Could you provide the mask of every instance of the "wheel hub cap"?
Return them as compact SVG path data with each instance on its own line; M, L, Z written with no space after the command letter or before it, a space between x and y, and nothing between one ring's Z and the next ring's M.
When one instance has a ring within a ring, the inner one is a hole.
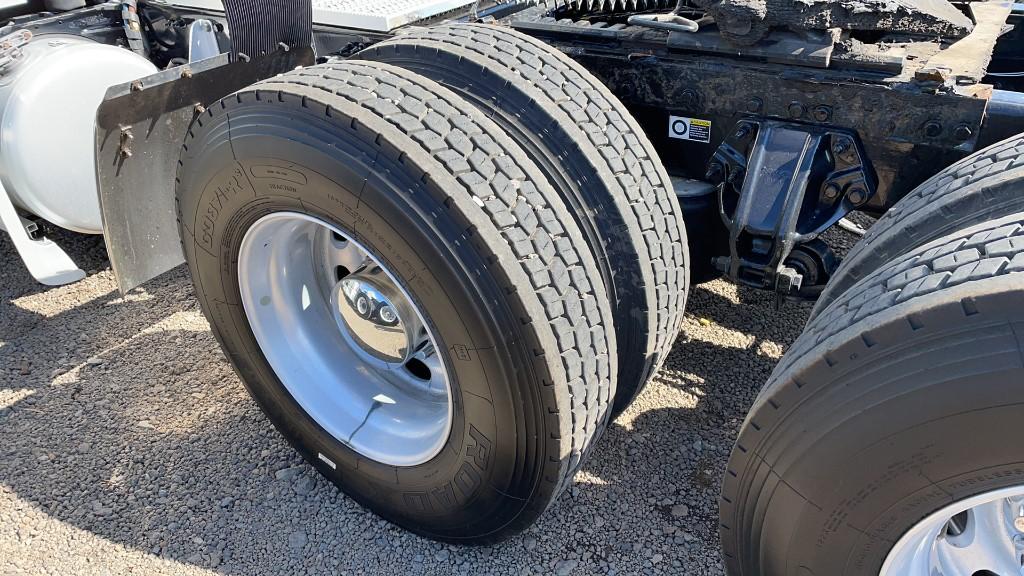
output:
M406 361L413 346L415 334L409 334L409 326L401 320L403 316L410 317L415 314L410 310L400 310L398 302L402 308L409 308L408 302L392 283L385 278L383 283L366 273L343 278L336 286L332 304L338 315L337 319L342 330L349 335L360 349L373 357L389 363L398 363Z

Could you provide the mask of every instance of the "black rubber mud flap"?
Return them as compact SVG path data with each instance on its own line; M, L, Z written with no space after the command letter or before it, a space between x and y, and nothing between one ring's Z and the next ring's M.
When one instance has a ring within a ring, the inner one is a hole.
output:
M221 98L256 82L314 62L314 53L309 47L275 52L249 61L230 62L227 54L160 72L140 80L110 88L97 113L96 138L96 166L107 251L121 290L127 291L183 263L174 202L175 177L182 142L195 116Z

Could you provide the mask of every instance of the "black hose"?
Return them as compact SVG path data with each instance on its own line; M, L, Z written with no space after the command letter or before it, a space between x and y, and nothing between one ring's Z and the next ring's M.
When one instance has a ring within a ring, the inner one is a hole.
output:
M151 21L144 12L140 11L139 16L143 24L149 32L152 39L165 48L172 49L176 47L176 43L169 43L162 39L155 29Z

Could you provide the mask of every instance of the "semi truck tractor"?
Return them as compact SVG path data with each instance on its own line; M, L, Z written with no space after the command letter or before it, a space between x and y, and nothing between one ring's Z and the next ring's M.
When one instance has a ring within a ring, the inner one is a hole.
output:
M604 430L658 372L680 329L690 285L721 278L772 294L776 306L815 301L809 322L761 390L736 439L719 500L722 557L729 575L1020 576L1024 565L1024 256L1024 6L998 0L290 0L21 0L0 6L0 222L31 274L44 285L68 284L86 276L46 230L103 235L113 272L125 292L185 263L197 298L223 352L265 415L311 465L355 500L399 526L436 540L467 544L495 543L530 526L567 487ZM864 234L853 250L839 255L823 236L837 226ZM877 220L865 231L850 222L856 214Z

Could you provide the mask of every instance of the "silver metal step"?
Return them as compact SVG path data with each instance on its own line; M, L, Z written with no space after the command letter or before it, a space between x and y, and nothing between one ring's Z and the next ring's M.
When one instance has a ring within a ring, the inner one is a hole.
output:
M399 27L410 24L472 4L474 0L313 0L313 15L314 23L378 32L389 32ZM167 4L184 8L197 8L209 10L223 11L222 0L169 0Z

